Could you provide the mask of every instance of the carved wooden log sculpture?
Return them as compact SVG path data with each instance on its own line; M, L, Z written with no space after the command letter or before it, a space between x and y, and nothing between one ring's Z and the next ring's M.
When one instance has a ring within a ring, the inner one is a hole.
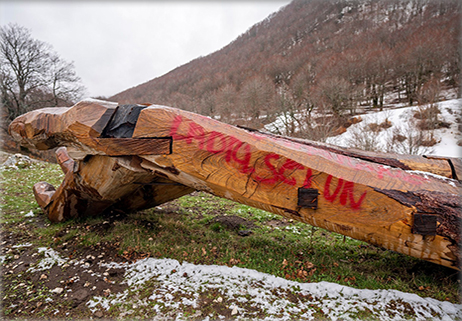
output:
M47 108L30 112L15 119L10 126L10 134L24 146L42 149L66 146L57 150L57 158L65 173L64 181L57 190L45 182L37 183L34 187L35 196L40 206L53 222L81 215L94 215L110 208L126 211L133 211L158 205L196 190L203 191L333 231L389 249L456 269L460 268L460 251L461 203L459 198L461 170L460 159L373 153L340 148L320 143L272 135L232 126L190 112L157 105L123 105L93 100L81 102L70 108Z

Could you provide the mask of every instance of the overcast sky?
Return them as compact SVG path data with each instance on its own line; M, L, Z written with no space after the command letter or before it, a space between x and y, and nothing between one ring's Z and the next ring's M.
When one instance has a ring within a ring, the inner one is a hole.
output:
M87 96L109 96L157 77L200 56L204 56L222 48L247 30L253 25L288 4L291 0L249 1L166 1L13 1L0 0L0 24L16 23L31 30L33 38L50 43L62 59L74 63L76 71L87 89Z

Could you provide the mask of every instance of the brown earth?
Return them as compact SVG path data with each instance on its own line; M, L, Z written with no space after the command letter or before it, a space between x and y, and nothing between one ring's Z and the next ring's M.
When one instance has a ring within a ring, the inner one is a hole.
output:
M44 257L37 255L37 248L27 246L17 247L18 244L27 244L29 240L21 233L13 233L7 234L3 229L1 232L2 246L0 250L0 255L13 258L4 262L2 275L3 295L3 305L2 310L4 318L12 319L28 317L34 319L87 319L91 317L104 318L104 311L96 311L93 315L85 304L91 296L105 296L125 290L126 284L121 284L124 274L120 269L107 268L99 264L103 263L132 261L137 258L137 254L131 254L124 257L119 255L117 244L108 243L95 246L86 247L74 240L53 246L61 258L68 260L60 266L55 264L52 268L41 271L30 270ZM43 216L34 217L35 224L41 225L45 224ZM100 226L86 226L90 229L104 228ZM55 235L55 241L58 242L60 235Z

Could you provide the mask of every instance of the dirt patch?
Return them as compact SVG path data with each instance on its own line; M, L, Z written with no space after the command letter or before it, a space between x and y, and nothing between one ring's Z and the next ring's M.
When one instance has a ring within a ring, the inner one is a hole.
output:
M226 215L221 216L218 216L214 217L211 221L211 223L219 223L229 230L239 231L240 230L249 230L253 229L257 227L254 223L235 215Z
M273 219L269 221L266 223L268 226L275 227L284 227L290 225L290 223L286 220L288 219L283 218L279 220L277 219Z
M124 262L128 260L118 254L118 248L112 244L99 244L95 246L85 247L76 240L53 246L54 250L49 247L36 248L23 240L18 242L18 235L2 231L2 246L0 252L3 262L2 282L4 287L3 296L3 315L9 318L22 318L26 316L53 318L87 319L93 316L105 316L105 311L97 311L93 315L85 304L90 297L99 296L103 297L124 291L128 285L122 283L124 276L124 271L116 268L108 268L103 264L113 262Z

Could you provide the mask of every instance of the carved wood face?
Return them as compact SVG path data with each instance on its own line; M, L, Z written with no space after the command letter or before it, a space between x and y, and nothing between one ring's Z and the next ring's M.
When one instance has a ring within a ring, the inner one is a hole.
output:
M22 145L29 148L45 149L49 149L56 146L53 135L56 130L62 129L61 122L56 119L71 108L42 108L44 109L35 110L17 117L9 126L9 132L12 137Z
M79 138L99 137L114 113L117 104L92 100L79 102L72 107L61 107L45 108L32 111L18 117L9 125L9 132L11 136L23 146L30 148L36 148L40 150L52 149L58 146L71 146L79 143Z

